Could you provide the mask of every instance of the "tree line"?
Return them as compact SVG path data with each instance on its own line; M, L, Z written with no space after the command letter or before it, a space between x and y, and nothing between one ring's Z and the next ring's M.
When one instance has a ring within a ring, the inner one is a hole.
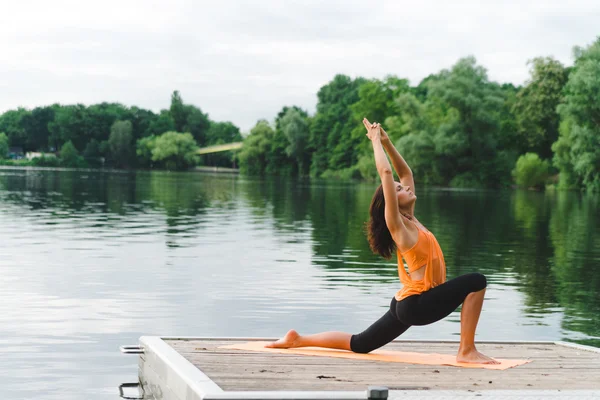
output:
M391 75L382 80L338 75L318 91L316 113L312 116L298 107L284 107L272 124L265 120L260 121L253 127L238 156L241 171L251 174L281 174L320 177L331 177L372 179L376 177L373 156L361 122L363 117L382 123L396 146L408 161L418 182L433 185L496 188L516 184L525 187L543 187L558 176L558 187L600 190L600 38L586 48L574 47L575 64L568 68L552 57L539 57L530 61L530 77L524 85L500 84L489 80L486 69L477 63L474 57L462 58L450 68L428 76L415 86L410 86L408 80Z
M109 166L119 168L150 168L183 169L196 165L200 160L196 153L199 147L242 141L240 129L231 122L214 122L198 107L184 103L179 92L173 91L170 107L157 113L137 107L127 107L118 103L103 103L87 106L81 104L71 105L54 104L29 110L24 108L7 111L0 115L0 161L7 158L12 147L23 153L34 152L47 153L30 161L4 162L9 163L49 166L87 167ZM211 155L211 161L216 164L231 166L231 155ZM59 157L53 157L54 152Z
M574 47L575 64L568 68L552 57L538 57L530 61L530 77L523 86L493 82L488 77L487 70L472 57L462 58L450 68L428 76L415 86L411 86L408 80L391 75L383 79L353 78L339 74L318 90L316 111L314 116L297 106L283 107L272 123L261 119L243 139L238 127L230 122L214 122L198 107L184 103L178 91L172 94L170 108L156 113L148 110L111 103L91 105L53 105L30 110L21 108L0 114L0 159L7 156L9 147L19 147L27 151L56 151L60 158L40 157L31 162L37 165L98 166L105 165L121 168L151 168L184 169L199 163L197 147L240 141L245 142L240 152L210 155L203 161L229 167L234 160L246 174L376 179L373 156L361 122L363 117L382 123L392 140L410 164L418 183L447 186L496 188L516 184L523 187L542 187L554 181L561 188L584 188L600 191L600 37L588 47Z

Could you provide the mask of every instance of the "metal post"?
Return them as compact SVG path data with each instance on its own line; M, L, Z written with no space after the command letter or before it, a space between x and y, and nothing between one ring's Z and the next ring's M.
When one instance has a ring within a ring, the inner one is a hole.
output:
M368 399L387 399L388 397L388 388L383 386L369 386L367 390Z

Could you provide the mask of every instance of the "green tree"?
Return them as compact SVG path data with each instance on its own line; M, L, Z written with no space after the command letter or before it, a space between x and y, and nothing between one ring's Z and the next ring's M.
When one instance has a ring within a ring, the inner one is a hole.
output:
M86 110L84 123L85 129L83 133L84 135L84 142L79 148L84 148L85 143L89 142L91 139L95 139L99 141L108 139L111 129L111 128L115 121L122 120L122 121L131 119L131 113L128 108L119 103L111 103L104 102L88 106Z
M152 154L155 147L157 136L147 136L142 138L137 141L136 146L137 164L142 167L151 168L153 165Z
M292 176L297 174L297 164L294 159L288 154L287 149L290 144L282 125L283 118L290 108L290 107L285 106L278 114L275 120L275 127L273 132L273 136L269 139L268 145L267 157L266 174L285 176ZM304 114L306 113L295 106L293 108Z
M152 111L132 106L129 111L130 117L129 119L132 123L132 132L135 141L143 137L151 135L150 127L154 121L158 119L158 116L154 113ZM164 132L174 129L174 126L170 126L162 132Z
M559 187L562 189L581 189L581 179L575 174L573 164L571 160L572 139L570 133L574 122L568 118L561 121L559 127L559 139L551 146L554 153L552 160L553 166L559 170Z
M517 161L515 168L512 173L518 186L525 188L543 188L549 174L549 170L550 166L549 161L540 159L538 155L534 153L526 153L520 157Z
M108 142L111 158L117 167L125 167L132 164L133 160L133 146L132 123L129 121L117 121L113 123L110 132L110 136Z
M248 137L244 140L242 149L239 151L238 156L240 172L251 175L264 175L266 171L269 153L271 147L270 142L274 136L274 131L267 121L261 119L252 129Z
M288 143L285 149L287 156L294 160L296 164L295 169L299 175L308 175L309 159L310 154L308 151L309 127L305 113L301 113L296 107L288 108L279 123L282 131L287 139Z
M196 155L198 148L194 139L190 133L166 132L154 141L154 147L152 151L152 160L158 163L168 170L182 170L190 167L196 165L197 159Z
M0 133L0 159L4 159L8 157L9 147L9 141L8 137L5 133L1 132Z
M539 154L544 160L552 157L551 145L558 139L559 129L559 116L556 110L561 100L563 88L568 78L567 69L558 61L550 57L543 58L539 57L529 61L531 76L525 87L521 88L516 96L516 101L513 106L513 112L517 130L519 134L520 146L520 151L532 151Z
M83 156L86 162L91 165L96 166L100 166L102 163L102 154L100 150L100 143L96 139L92 139L86 146L83 152Z
M54 120L48 124L50 134L49 139L51 145L57 149L70 140L75 147L84 148L87 142L86 133L88 123L86 107L82 104L76 104L78 105L60 106L56 109Z
M243 140L239 127L228 121L226 122L211 122L210 125L207 136L207 144L212 145L228 143L239 142Z
M16 110L9 110L0 116L0 132L4 132L8 137L10 145L21 147L26 151L28 150L27 145L27 133L22 125L23 118L31 112L23 108L19 108Z
M426 77L415 87L410 87L410 91L420 102L424 102L427 100L429 92L430 86L440 79L440 74L431 74Z
M185 104L179 92L178 91L174 91L171 97L171 105L169 111L171 117L174 123L174 129L178 132L189 132L200 146L206 145L208 140L207 135L210 125L210 121L207 114L203 113L201 109L192 105Z
M321 88L317 94L318 99L317 110L311 125L309 144L310 148L314 151L311 164L311 176L319 176L327 169L337 170L351 167L357 162L358 153L351 135L355 122L352 114L351 105L359 101L358 88L364 81L363 77L353 80L348 76L337 74L333 80Z
M171 103L169 111L172 118L174 122L176 132L183 132L187 122L188 111L179 92L180 91L175 90L171 96Z
M200 147L209 143L210 139L208 135L211 124L207 114L203 113L201 109L192 105L185 105L186 121L182 131L183 132L190 132Z
M409 91L409 85L407 79L401 79L395 76L388 76L382 81L376 79L363 81L358 89L358 101L351 106L353 122L352 138L360 150L361 154L371 153L370 141L365 140L365 130L361 120L366 117L371 121L378 122L384 124L388 127L387 131L392 141L398 138L394 129L394 123L397 123L397 117L400 111L396 100L400 95ZM396 116L396 120L388 121L388 117L392 117ZM390 130L388 124L390 121L392 127Z
M560 137L553 146L555 154L554 163L560 170L560 181L562 186L570 186L573 179L572 184L578 187L584 187L590 190L600 191L600 55L600 37L595 42L586 48L575 47L574 52L576 61L565 88L564 102L557 108L563 120L561 126Z
M524 140L523 135L519 134L518 128L514 114L515 103L517 102L517 95L522 87L516 87L512 84L501 84L499 89L503 98L503 105L496 113L499 123L499 129L497 141L497 148L505 154L510 155L511 158L516 160L517 157L524 152L527 146L523 144Z
M175 123L169 111L167 110L161 110L160 114L150 122L146 134L147 136L156 135L160 135L166 132L175 130Z
M67 141L62 147L60 151L60 157L62 165L68 167L80 167L84 166L84 162L82 158L79 154L72 141Z
M21 124L27 136L26 145L27 149L32 150L47 150L48 148L50 132L49 133L48 125L54 120L55 108L51 106L47 107L36 107L31 112L24 115L21 120Z
M55 156L53 155L43 155L40 157L35 157L31 160L32 164L32 165L42 167L57 167L61 165L61 160ZM85 161L81 160L82 162L82 166L85 165Z
M430 103L421 103L413 93L404 93L395 100L400 111L398 116L389 118L386 123L392 122L392 128L395 132L395 136L400 138L395 143L396 147L407 161L419 182L430 184L440 184L443 180L443 175L439 168L436 152L435 134L437 121L435 113L438 109ZM452 114L446 122L452 124L451 118L456 117ZM370 171L375 169L371 167Z
M449 123L439 125L435 137L436 149L441 163L438 167L444 174L446 179L451 178L450 184L460 186L485 186L490 187L499 186L506 181L514 162L503 155L497 147L500 130L500 119L498 115L504 104L503 93L499 85L489 82L485 68L477 65L474 57L468 57L458 61L450 70L442 71L438 80L429 85L428 101L439 102L440 106L448 110L446 115L456 113L456 118L451 118Z
M105 102L97 104L91 105L87 107L81 104L61 106L62 105L54 105L51 107L55 117L47 123L48 133L48 146L54 148L59 148L61 144L72 141L75 147L79 149L84 149L91 140L95 140L99 142L107 141L109 137L111 127L114 122L118 120L125 120L130 118L132 114L128 108L118 103L110 103ZM48 119L50 111L46 109L46 119ZM39 132L39 126L43 124L43 120L36 125ZM41 115L38 119L45 118ZM45 136L44 131L40 135ZM35 116L33 111L31 116Z

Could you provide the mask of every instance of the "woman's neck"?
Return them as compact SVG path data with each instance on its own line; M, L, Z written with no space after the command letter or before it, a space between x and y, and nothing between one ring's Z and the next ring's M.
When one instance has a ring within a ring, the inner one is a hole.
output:
M400 213L408 219L411 220L415 219L415 216L412 214L410 210L405 210L399 209Z

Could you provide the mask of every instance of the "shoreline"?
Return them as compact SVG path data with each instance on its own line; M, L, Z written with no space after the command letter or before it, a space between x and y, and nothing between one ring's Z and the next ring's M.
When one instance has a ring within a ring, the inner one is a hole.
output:
M40 171L55 171L66 172L70 171L87 172L99 172L129 174L139 172L183 172L206 173L214 173L225 174L240 175L240 168L233 168L214 166L197 166L186 170L178 171L173 171L161 169L127 169L105 168L80 168L58 167L33 166L13 165L0 165L0 170L17 170ZM556 188L549 184L545 189L533 188L520 188L513 184L506 189L515 190L521 190L535 192L560 191L573 192L580 191L576 189L565 190ZM481 191L498 190L500 189L465 187L435 186L424 186L427 187L434 187L437 189L451 191ZM345 179L327 179L325 180L342 181L346 181ZM269 176L278 176L276 175L265 175L259 177L263 178ZM358 180L358 182L371 182L368 180ZM310 178L317 180L321 180L324 178ZM347 182L357 181L352 179Z
M240 170L238 169L230 168L226 167L210 166L197 166L193 168L188 171L199 172L212 172L221 173L240 174Z
M141 171L146 172L158 171L159 172L173 172L169 170L159 169L127 169L105 168L82 168L60 167L29 166L18 165L0 165L0 170L18 170L41 171L59 171L64 172L68 171L91 172L128 173L132 173ZM220 167L198 166L196 167L181 171L172 171L175 172L213 172L224 173L239 174L239 169Z
M139 170L130 170L107 168L83 168L61 167L55 167L33 166L7 165L0 165L0 170L19 170L42 171L56 171L65 172L69 171L90 172L99 172L122 173L128 173L133 172Z

